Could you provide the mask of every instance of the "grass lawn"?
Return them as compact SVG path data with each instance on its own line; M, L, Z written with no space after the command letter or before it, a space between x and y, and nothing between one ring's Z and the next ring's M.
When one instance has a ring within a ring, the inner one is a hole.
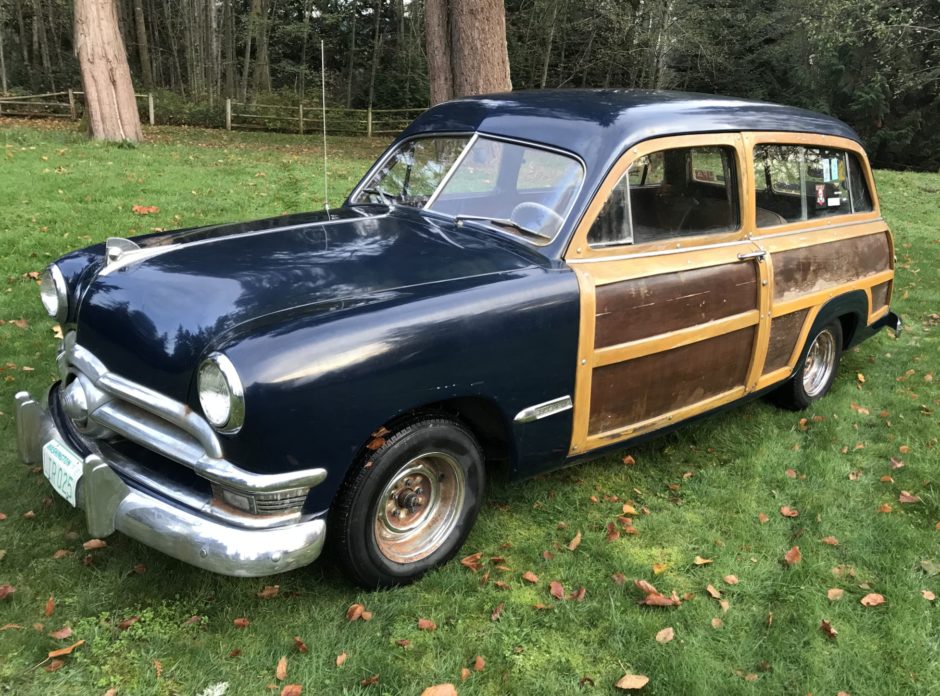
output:
M365 593L346 583L328 558L300 571L260 580L231 579L196 570L117 534L100 550L84 551L84 519L17 458L11 404L16 390L43 391L55 378L55 339L30 274L70 249L116 235L317 208L322 204L322 164L316 138L162 128L150 129L151 142L133 149L87 143L71 126L32 127L0 120L0 511L0 583L16 587L0 604L0 639L0 694L198 694L218 683L228 684L227 694L278 694L283 683L303 684L305 694L418 694L428 685L453 681L461 694L545 694L610 693L624 672L648 675L647 694L940 694L940 613L922 591L940 592L940 489L937 476L940 351L940 175L877 172L883 210L897 238L898 267L894 304L907 329L898 341L886 331L846 355L834 392L806 414L792 414L759 400L629 450L635 464L623 464L624 453L517 485L492 481L482 514L461 555L482 552L490 581L455 561L409 588ZM330 153L331 201L337 205L382 145L335 140ZM694 595L677 608L639 607L635 579L651 581L662 592ZM636 534L608 542L605 527L629 500L637 509ZM570 592L584 586L584 600L555 601L548 586L557 579ZM83 640L58 670L49 672L46 654ZM359 602L374 614L371 621L347 622L346 609ZM287 657L287 681L277 683L274 671L280 657ZM868 593L881 593L886 603L868 608L859 602ZM797 544L803 561L787 567L783 555ZM131 213L132 205L159 206L159 212L145 217ZM675 639L661 644L653 637L670 626ZM435 621L436 631L418 630L419 617ZM263 587L277 584L277 597L258 597ZM919 497L919 503L899 503L902 490ZM819 627L825 619L839 634L831 639ZM584 540L573 552L566 547L578 531ZM783 505L800 511L796 518L781 515ZM526 570L539 576L533 585L521 579ZM831 587L844 591L840 600L826 597ZM49 634L70 627L67 639ZM727 604L709 596L710 584ZM310 648L299 652L295 635Z

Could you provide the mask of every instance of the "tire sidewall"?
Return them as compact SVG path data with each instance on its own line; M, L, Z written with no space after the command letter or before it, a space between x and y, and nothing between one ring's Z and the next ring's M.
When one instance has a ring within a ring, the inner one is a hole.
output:
M799 367L794 376L794 394L804 407L808 406L828 394L838 376L842 353L843 337L841 322L837 319L819 326L815 326L807 340L799 362ZM833 368L826 382L820 391L814 396L810 396L805 390L803 381L807 358L810 350L818 336L826 330L832 333L835 343L835 351Z
M369 474L358 480L354 489L348 518L344 521L348 530L346 537L350 547L345 551L359 570L359 575L372 586L403 584L416 579L432 568L449 560L463 544L474 523L480 508L485 481L483 456L478 444L471 434L458 424L440 420L431 420L409 426L392 436L383 446L373 453L367 453L362 465ZM392 477L410 460L430 452L440 452L451 455L463 472L465 489L462 510L453 531L440 547L426 557L412 563L402 564L391 561L379 551L374 535L374 523L378 510L379 498Z

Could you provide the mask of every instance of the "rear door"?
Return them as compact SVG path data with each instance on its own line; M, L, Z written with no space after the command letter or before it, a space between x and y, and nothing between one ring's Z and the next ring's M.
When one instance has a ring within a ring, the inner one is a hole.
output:
M629 150L609 174L575 234L565 259L577 274L581 295L581 318L573 435L570 454L578 454L663 427L742 397L754 388L766 350L768 295L768 277L763 250L747 238L745 216L754 215L742 138L735 133L651 139Z

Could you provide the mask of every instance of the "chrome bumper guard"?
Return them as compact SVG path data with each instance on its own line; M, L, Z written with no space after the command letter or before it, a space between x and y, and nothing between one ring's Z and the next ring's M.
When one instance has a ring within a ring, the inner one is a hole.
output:
M84 457L83 474L78 484L77 503L84 510L89 533L94 537L105 537L117 530L168 555L203 569L230 576L257 577L286 571L309 564L320 555L325 539L325 522L321 519L305 519L280 526L259 528L246 527L205 516L181 506L174 505L142 489L128 484L110 465L104 450ZM24 391L15 395L15 415L19 455L24 462L34 464L42 462L42 445L54 438L68 442L59 432L47 408Z

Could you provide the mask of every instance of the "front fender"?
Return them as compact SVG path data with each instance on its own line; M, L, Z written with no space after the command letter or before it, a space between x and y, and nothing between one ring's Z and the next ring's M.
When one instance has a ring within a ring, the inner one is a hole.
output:
M432 403L459 398L478 398L494 403L508 425L522 408L573 393L578 337L578 285L571 270L530 268L401 292L387 302L365 304L337 312L293 318L282 323L257 327L248 335L231 336L222 348L236 366L245 385L246 405L245 427L223 444L227 457L250 471L278 472L321 465L329 470L328 480L311 491L310 510L326 509L368 435L389 420ZM535 460L563 461L570 439L571 411L511 429L515 468L524 470Z

